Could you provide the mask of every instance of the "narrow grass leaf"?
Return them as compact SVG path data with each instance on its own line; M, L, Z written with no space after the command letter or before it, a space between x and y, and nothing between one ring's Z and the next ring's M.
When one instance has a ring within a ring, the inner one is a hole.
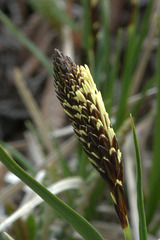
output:
M147 7L143 21L141 30L140 32L138 46L137 44L136 54L138 53L140 49L144 39L148 30L150 22L150 19L152 15L151 15L154 2L154 0L150 0Z
M157 64L157 75L156 73L157 79L158 92L157 95L157 110L155 124L154 136L153 147L153 159L152 164L149 181L149 188L147 200L146 205L147 220L147 224L149 224L150 223L155 212L157 208L160 201L160 190L159 192L160 186L160 175L159 173L160 161L159 155L160 157L160 145L159 147L160 141L160 70L159 66L160 62L160 43L158 47ZM159 41L160 39L160 22L159 24Z
M102 73L104 70L104 66L106 55L104 53L104 45L105 39L104 28L102 25L101 28L100 32L101 36L97 41L97 48L95 54L95 66L97 67L94 67L94 76L92 72L92 75L95 80L95 82L98 88L100 89L101 86L100 85L102 81L101 80Z
M66 160L61 151L60 145L57 138L53 135L51 136L53 136L53 140L54 142L55 148L59 157L59 161L61 166L62 172L63 177L66 177L74 175L72 173L72 172L69 167Z
M51 76L53 73L53 71L49 60L36 46L33 42L29 40L11 20L0 10L0 19L5 25L5 26L9 28L9 29L14 35L31 53L36 56L49 73Z
M87 51L91 49L91 22L90 22L91 20L89 12L90 14L90 6L89 1L84 0L82 1L83 11L83 35L82 33L83 38L82 40L83 46L85 49Z
M133 134L134 144L136 159L137 178L137 203L139 219L139 240L147 240L147 232L146 221L144 208L143 195L142 179L141 166L141 161L138 144L135 129L133 119L132 120L132 115L130 115L131 119L132 130Z
M122 77L121 95L119 101L118 108L116 116L116 120L115 129L117 130L120 126L124 120L126 116L127 106L127 101L131 84L131 74L133 70L134 65L133 63L133 59L136 45L135 42L135 26L133 25L128 27L128 42L125 56Z
M4 230L8 227L12 225L13 223L27 214L31 213L35 207L39 206L43 201L44 200L37 195L36 195L25 203L24 205L20 207L8 216L5 220L1 222L0 227L0 232ZM54 194L58 194L64 192L68 190L72 190L79 189L82 185L82 179L81 179L78 177L73 177L71 178L67 178L60 180L48 187L48 190Z
M80 176L85 179L88 177L88 158L84 152L82 147L80 143L78 141L77 146L77 168L76 175Z
M8 240L14 240L10 235L5 232L6 233L4 233Z
M110 73L110 56L111 58L110 50L110 33L109 16L109 1L103 0L102 0L100 4L101 15L101 19L103 27L103 31L102 34L104 35L104 39L103 44L104 42L103 51L103 52L101 56L103 60L104 64L105 76L104 89L102 93L104 96L104 98L105 100L108 95L109 90L110 91L109 85L110 77L109 79ZM98 75L97 78L99 78Z
M33 8L46 18L50 20L53 23L65 24L69 25L72 29L77 30L77 26L76 24L67 14L62 8L58 7L57 1L51 0L38 0L40 1L29 0L29 2Z
M150 1L146 10L141 29L138 32L138 25L137 27L138 20L137 22L137 17L139 13L140 12L136 11L135 19L132 25L130 27L129 25L128 34L128 41L126 53L124 63L122 77L122 86L118 109L116 117L116 121L115 128L118 129L126 117L127 107L127 100L129 95L130 89L132 82L132 78L133 72L140 54L142 47L144 41L147 33L152 10L152 6L154 1Z
M104 197L104 190L105 188L104 183L100 177L99 179L96 175L92 181L92 185L90 185L92 189L87 190L92 192L90 194L90 198L87 199L90 201L86 209L85 210L85 215L87 219L91 219L95 218L97 213L97 209L96 209L98 204Z
M95 75L95 58L93 49L94 37L96 37L92 35L92 31L91 22L92 18L91 14L92 10L92 2L84 0L82 1L83 11L83 20L82 37L82 45L85 50L86 56L86 62L88 62L92 74Z
M141 92L141 96L139 100L138 99L138 103L137 101L134 106L133 106L131 111L133 116L135 116L140 108L141 104L144 100L146 96L147 91L151 88L156 81L157 77L158 76L153 76L153 77L149 79L143 88Z
M158 220L158 222L153 226L152 226L150 230L149 229L150 234L155 235L156 235L156 234L160 228L160 220Z
M118 32L117 40L116 43L115 56L115 60L111 70L109 82L109 87L108 85L109 92L108 90L107 95L106 98L108 99L107 103L108 101L107 107L106 107L109 114L111 112L111 108L113 104L114 94L115 83L118 77L118 71L120 59L121 46L122 40L122 32L121 28Z
M103 240L103 238L97 230L86 220L76 212L59 199L34 179L15 163L13 159L6 153L4 149L0 146L0 159L3 164L13 173L25 183L35 192L47 203L53 208L56 210L57 214L58 214L64 218L83 238L87 240Z
M35 240L36 238L36 233L37 229L36 222L35 218L33 214L30 214L27 219L26 221L26 225L29 235L29 240Z
M28 159L21 153L15 149L8 145L3 142L0 142L1 145L16 159L17 163L27 170L34 176L35 176L37 172Z

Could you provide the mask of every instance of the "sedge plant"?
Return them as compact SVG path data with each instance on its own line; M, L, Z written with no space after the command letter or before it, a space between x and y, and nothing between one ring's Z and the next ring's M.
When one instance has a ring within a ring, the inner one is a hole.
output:
M53 56L54 83L57 95L73 127L75 134L80 142L91 163L108 185L110 190L110 194L120 223L126 240L132 240L132 237L128 219L124 194L124 182L123 165L121 153L116 136L105 108L101 94L97 89L87 65L83 66L76 65L68 56L64 56L64 54L55 48ZM58 214L66 220L86 240L103 240L103 238L97 230L88 222L76 212L59 199L25 172L4 150L0 145L0 159L10 171L16 175L52 207L56 210ZM140 159L137 140L132 118L131 118L136 155L137 163L137 198L139 217L139 240L147 240L147 231L144 211L142 185ZM11 239L9 235L6 236Z
M92 164L109 185L111 194L117 214L125 234L126 239L131 239L128 220L126 212L126 207L123 190L123 167L121 155L113 129L110 125L110 121L108 115L105 110L101 95L97 90L87 67L78 66L73 63L72 60L65 56L57 50L54 50L54 57L55 83L58 97L74 128L76 135L80 141ZM135 20L128 28L128 42L125 60L123 65L121 94L116 119L115 130L121 126L126 116L127 101L129 94L129 88L131 82L133 71L141 53L141 49L146 38L146 34L149 28L149 23L152 11L152 6L155 1L149 1L141 29L140 34L137 30L139 27L139 21L136 21L138 15L135 14ZM104 63L107 63L107 68L105 65L105 70L107 77L105 82L104 91L107 95L103 95L106 103L106 97L113 100L113 82L117 77L117 68L116 64L110 68L109 63L110 54L106 51L109 49L108 30L106 25L108 22L105 6L104 8L105 1L100 1L102 5L102 25L104 25L105 36L105 40L99 41L98 43L100 54L97 49L95 59L91 57L92 47L90 41L91 37L89 13L90 11L87 1L83 1L83 6L85 11L84 18L84 32L83 34L84 46L89 56L91 71L98 87L100 87L99 80L99 74L102 70ZM156 143L154 151L153 166L151 172L148 197L146 203L147 221L148 225L152 219L158 203L160 196L158 189L159 169L159 138L158 123L159 115L158 113L155 135ZM49 61L38 49L9 19L1 10L0 12L0 19L26 48L35 55L46 68L51 75L52 73L52 68ZM58 8L56 8L56 14L45 15L53 21L52 16L60 22L64 22L74 28L70 20L67 20L67 16L63 13L58 12ZM10 165L14 164L0 148L0 159L5 165L7 158ZM39 11L46 11L42 6L41 10L37 3L33 4L31 0L29 2ZM159 86L159 67L157 73L153 78L157 80ZM110 112L111 106L110 101L107 107L107 112ZM119 56L120 48L117 43L117 56ZM45 4L51 10L55 10L55 6L51 8L49 4ZM115 57L118 64L120 59ZM144 236L139 238L144 240ZM120 36L119 43L122 39ZM158 104L157 110L160 109ZM145 98L145 90L143 94ZM138 108L134 112L134 116ZM104 57L107 58L104 62ZM21 176L18 176L24 181ZM87 240L87 237L82 236ZM146 89L149 89L149 85ZM93 64L95 60L95 65ZM111 73L109 72L111 68ZM52 203L54 202L52 198ZM140 222L142 223L142 218Z

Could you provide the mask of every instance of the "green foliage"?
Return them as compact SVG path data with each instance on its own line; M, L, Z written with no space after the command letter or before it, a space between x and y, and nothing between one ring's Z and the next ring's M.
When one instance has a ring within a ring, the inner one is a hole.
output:
M103 240L102 236L97 232L95 228L91 225L81 216L63 202L50 192L44 187L29 175L20 167L16 164L12 158L6 153L4 149L0 146L0 159L3 164L13 173L18 177L25 183L35 192L47 203L53 208L57 211L57 213L61 216L71 225L76 229L79 234L87 240L91 240L93 239L98 240L102 239Z
M138 15L138 10L135 15L135 20L132 25L131 24L128 28L128 41L127 43L125 57L123 66L122 77L121 95L119 101L118 108L116 116L116 123L115 128L118 129L126 117L127 107L127 100L129 96L130 89L133 83L132 82L132 75L138 61L139 55L142 49L142 46L144 42L145 38L147 34L147 26L148 26L151 14L152 7L153 1L150 1L150 3L147 8L141 29L141 30L138 31L137 21ZM141 31L141 34L138 32Z
M104 181L100 178L98 177L100 176L97 176L92 179L92 185L90 182L89 186L92 187L93 185L93 190L91 194L91 197L89 199L89 203L85 210L85 214L87 219L90 220L94 218L95 220L98 214L96 211L95 207L97 204L97 203L101 201L102 198L103 200L104 192L104 185L105 187ZM92 177L91 175L90 178Z
M32 214L30 214L27 218L26 222L26 226L28 231L29 236L29 240L36 240L36 236L37 228L34 215Z
M156 119L154 132L153 151L153 159L152 166L150 174L149 184L149 188L146 205L147 213L147 221L148 225L150 223L157 208L160 201L160 190L159 192L160 184L160 176L159 171L160 163L159 159L160 153L160 149L159 145L160 141L160 70L159 66L160 62L160 43L158 48L157 63L157 69L156 78L158 91L157 96L157 104ZM160 22L158 22L159 38L160 41Z
M12 155L19 165L20 165L28 171L29 171L34 177L36 173L37 173L35 169L25 156L21 153L10 146L4 143L5 142L0 142L1 145Z
M12 23L10 19L0 10L0 19L10 30L15 36L30 52L37 57L42 64L48 71L51 75L53 72L50 61L49 60L36 46L36 45L25 36L20 29L18 29L14 23Z
M77 30L77 26L74 21L70 18L64 10L58 6L57 1L53 0L38 0L40 1L29 0L29 2L34 9L46 18L50 20L50 22L54 23L62 24L66 24L68 25L75 30Z
M115 52L115 61L113 66L110 72L110 76L108 80L108 85L106 81L105 86L104 97L107 99L106 108L109 114L110 112L111 114L111 109L114 103L114 91L116 80L118 76L118 71L120 58L120 54L122 42L122 32L121 28L118 32L116 47Z
M144 207L143 191L142 180L141 166L141 162L139 150L136 134L134 125L133 120L131 115L131 122L133 134L134 144L136 158L136 162L137 178L137 202L139 218L139 239L142 240L147 240L147 232L146 221Z
M90 51L91 47L92 47L91 32L91 24L90 20L91 22L89 11L90 13L89 9L90 9L89 1L82 0L84 1L82 1L83 7L83 15L84 13L83 22L83 47L87 50L85 51Z

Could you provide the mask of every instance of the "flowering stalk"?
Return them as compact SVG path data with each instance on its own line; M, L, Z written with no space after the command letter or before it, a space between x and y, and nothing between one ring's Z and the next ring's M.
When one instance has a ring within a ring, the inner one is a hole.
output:
M88 156L90 161L103 178L108 184L115 209L124 233L126 239L132 239L127 216L123 185L124 180L123 169L123 165L121 157L121 153L119 149L117 140L108 115L105 109L101 94L97 89L87 65L81 66L76 65L68 56L64 56L59 50L55 49L53 55L54 83L57 95L57 96L73 127L75 133L77 137L82 144L84 150Z

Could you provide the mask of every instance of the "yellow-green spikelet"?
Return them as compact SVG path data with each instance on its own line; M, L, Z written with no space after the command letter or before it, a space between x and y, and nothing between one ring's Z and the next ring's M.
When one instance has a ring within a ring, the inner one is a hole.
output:
M123 229L127 227L128 225L123 187L123 166L121 158L121 153L119 149L117 140L108 115L105 109L101 94L97 89L87 65L81 66L76 65L68 56L64 56L59 50L55 49L53 56L54 80L57 95L72 125L77 137L82 144L84 150L88 156L90 161L103 178L108 184L117 214Z

